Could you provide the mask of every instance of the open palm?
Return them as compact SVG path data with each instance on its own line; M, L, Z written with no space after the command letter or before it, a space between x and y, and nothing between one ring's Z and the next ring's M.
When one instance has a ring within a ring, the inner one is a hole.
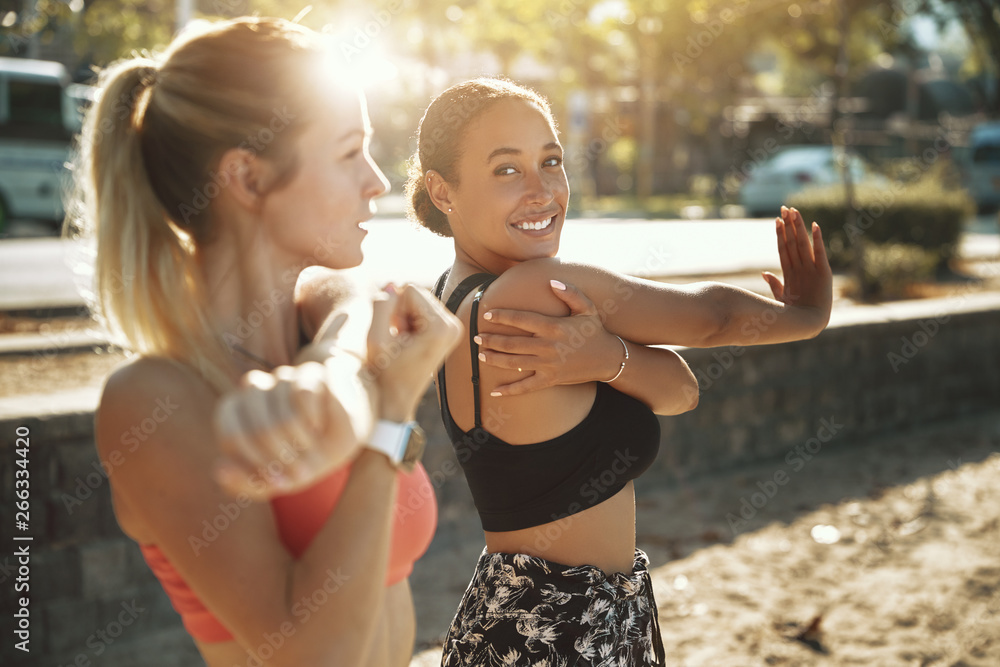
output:
M819 226L814 222L812 226L811 243L800 211L782 206L780 218L776 218L776 231L779 256L784 281L769 271L762 274L769 285L776 300L791 305L815 311L815 316L822 320L820 329L828 323L832 304L832 273Z

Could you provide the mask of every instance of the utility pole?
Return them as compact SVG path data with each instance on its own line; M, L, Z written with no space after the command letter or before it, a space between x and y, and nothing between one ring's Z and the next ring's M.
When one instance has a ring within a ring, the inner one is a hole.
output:
M643 203L654 193L654 162L656 142L656 118L658 91L656 66L658 49L656 36L661 30L658 18L650 16L637 20L640 66L639 126L639 139L637 159L635 188L638 199Z
M37 32L32 32L26 39L22 36L18 41L24 46L24 50L23 54L25 58L35 59L39 57L40 44ZM38 16L36 5L36 0L24 0L22 6L22 26L30 26ZM26 28L21 29L26 31Z
M175 28L175 32L179 32L191 21L193 13L193 4L194 0L176 0L176 15L175 19L176 23Z
M847 0L839 0L838 5L840 12L840 44L835 72L836 90L831 116L831 137L833 145L839 147L842 152L842 176L845 189L845 204L846 212L844 224L845 230L857 231L857 214L853 179L851 174L849 149L850 113L847 88L849 68L849 55L847 47L850 23L850 13ZM863 234L847 234L854 246L853 261L853 271L858 284L858 293L862 301L868 301L871 296L865 277L865 241ZM843 116L840 111L842 105L844 109Z

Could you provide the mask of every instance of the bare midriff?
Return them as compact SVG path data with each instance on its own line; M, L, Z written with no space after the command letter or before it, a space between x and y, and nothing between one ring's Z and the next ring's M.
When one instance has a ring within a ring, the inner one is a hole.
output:
M615 572L630 573L633 567L635 544L635 508L634 487L631 480L619 493L595 506L555 521L525 529L501 532L485 532L487 551L491 553L522 553L570 566L593 565L610 574Z

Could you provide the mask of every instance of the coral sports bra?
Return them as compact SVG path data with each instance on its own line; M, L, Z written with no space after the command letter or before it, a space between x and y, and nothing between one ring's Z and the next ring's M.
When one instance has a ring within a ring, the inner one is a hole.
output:
M595 399L588 415L569 431L547 441L531 444L511 445L489 433L482 427L480 401L478 347L473 338L478 334L478 304L486 288L497 276L480 273L465 279L453 292L445 305L454 313L469 292L479 287L473 299L469 328L475 419L472 431L463 431L453 419L448 405L444 366L438 373L438 386L443 421L467 479L484 530L492 532L513 531L545 524L582 511L611 498L650 466L658 453L660 430L658 418L646 405L603 382L598 383ZM434 293L441 299L447 272L438 281Z
M437 509L434 491L424 468L419 463L410 474L399 472L397 478L397 498L395 506L386 585L390 586L409 577L415 562L429 547L436 526ZM270 502L282 543L293 557L299 558L323 526L340 499L350 475L350 465L335 471L315 485L297 493L273 498ZM233 639L231 632L205 607L156 545L139 545L145 560L159 580L190 635L201 642L221 642Z

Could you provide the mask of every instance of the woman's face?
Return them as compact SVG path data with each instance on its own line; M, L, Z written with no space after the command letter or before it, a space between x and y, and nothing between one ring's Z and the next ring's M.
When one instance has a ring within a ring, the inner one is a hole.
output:
M360 225L374 214L372 200L388 191L390 185L370 156L368 148L371 132L364 98L360 93L342 93L330 95L318 120L310 124L296 141L299 167L291 181L265 196L262 212L265 226L273 242L303 265L315 264L340 269L359 265L363 258L360 244L368 232Z
M496 102L465 129L457 167L457 183L449 188L450 206L454 209L449 218L459 253L491 272L500 273L514 264L534 258L551 257L557 253L569 195L569 188L563 165L563 152L552 126L535 106L521 100L509 99Z

